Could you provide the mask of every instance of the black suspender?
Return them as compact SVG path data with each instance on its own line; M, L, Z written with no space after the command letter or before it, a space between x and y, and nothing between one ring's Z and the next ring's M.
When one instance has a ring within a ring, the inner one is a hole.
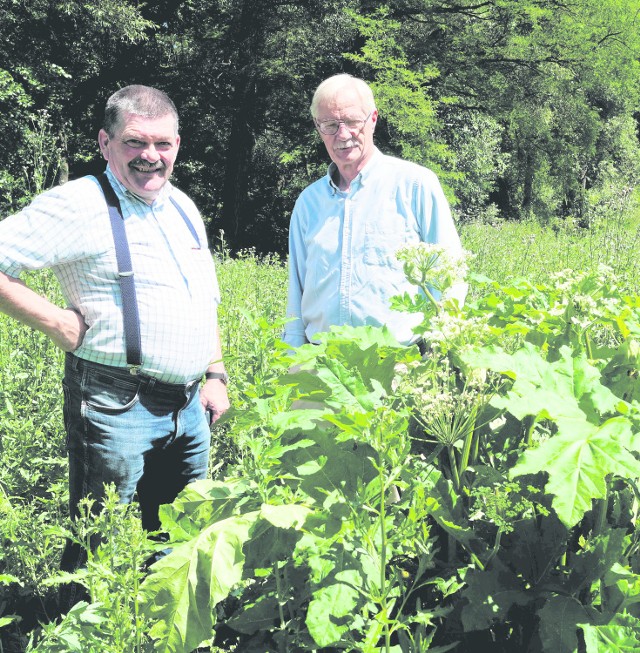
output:
M127 362L133 374L141 364L142 360L139 314L135 288L134 275L120 202L106 175L102 173L96 177L103 191L108 206L110 221L114 239L118 269L119 282L121 290L124 332ZM180 214L199 246L200 240L194 227L186 214L174 199L170 196L170 200Z
M97 177L103 191L108 207L110 220L115 244L119 279L122 297L122 305L127 363L131 368L141 366L141 343L139 318L134 279L129 247L127 239L119 199L104 173Z

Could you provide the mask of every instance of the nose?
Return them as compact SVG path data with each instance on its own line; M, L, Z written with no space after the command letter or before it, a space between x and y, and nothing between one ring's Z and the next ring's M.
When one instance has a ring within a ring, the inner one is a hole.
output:
M144 149L141 154L141 158L150 162L155 162L159 160L159 154L153 143L147 145Z
M348 140L352 137L352 133L350 129L348 129L344 122L340 122L338 126L338 130L335 135L337 137L343 140Z

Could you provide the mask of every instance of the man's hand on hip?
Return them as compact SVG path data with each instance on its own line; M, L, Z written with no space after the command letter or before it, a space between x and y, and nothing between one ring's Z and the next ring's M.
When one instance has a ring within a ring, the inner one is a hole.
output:
M0 310L10 316L27 325L44 333L59 347L65 351L73 351L79 347L88 328L79 312L74 309L59 307L30 289L23 281L0 272Z
M53 342L62 350L68 352L74 351L81 345L88 327L80 313L76 310L67 308L68 309L60 309L60 322L58 330L49 334Z

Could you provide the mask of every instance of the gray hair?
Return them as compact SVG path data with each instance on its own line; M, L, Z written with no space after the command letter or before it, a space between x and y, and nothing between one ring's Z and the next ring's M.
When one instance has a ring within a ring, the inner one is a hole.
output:
M362 101L363 107L366 111L372 111L376 109L375 101L370 87L366 82L347 73L341 73L328 78L321 83L317 88L313 96L310 108L311 114L314 119L318 116L318 108L320 104L333 98L341 89L350 88L356 91Z
M119 126L122 116L127 113L153 119L161 118L171 114L175 120L175 133L178 134L179 124L178 112L173 102L165 92L151 87L140 85L129 85L113 93L108 99L105 109L103 128L109 136L113 137L115 131Z

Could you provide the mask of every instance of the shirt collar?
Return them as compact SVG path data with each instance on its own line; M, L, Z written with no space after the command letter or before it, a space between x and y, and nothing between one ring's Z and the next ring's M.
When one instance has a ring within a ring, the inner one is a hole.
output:
M157 198L149 205L144 199L127 189L115 176L108 163L105 171L112 186L118 195L122 196L130 201L135 201L144 203L147 206L153 206L157 208L161 208L171 195L171 185L169 181L166 182L162 188Z
M376 162L382 157L382 153L375 147L371 158L352 182L352 186L366 186L367 183L376 165ZM335 163L331 162L328 168L327 174L330 188L333 195L337 192L341 192L334 180L334 176L338 175L338 170Z

